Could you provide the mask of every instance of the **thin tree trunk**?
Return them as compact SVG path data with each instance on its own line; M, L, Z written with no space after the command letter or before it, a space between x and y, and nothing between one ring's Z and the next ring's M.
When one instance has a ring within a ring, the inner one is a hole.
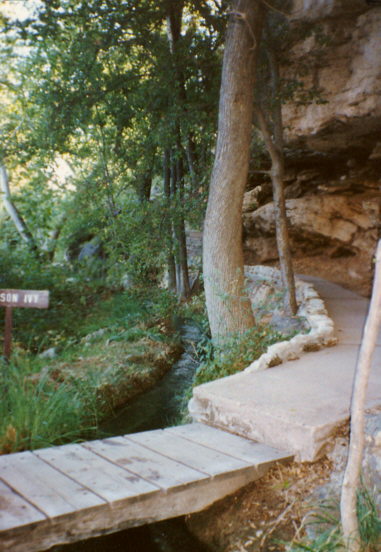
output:
M164 150L163 163L164 194L166 198L167 210L166 231L168 243L167 266L168 264L168 288L176 292L177 291L176 282L176 268L173 250L173 228L171 214L171 178L170 157L170 153L168 149Z
M5 166L0 163L0 189L3 199L4 206L22 239L26 242L32 251L37 252L38 250L36 243L25 222L22 216L13 202L10 191L8 176Z
M179 261L181 269L181 297L186 298L190 297L190 285L189 278L188 261L186 237L185 225L183 212L184 202L184 187L182 159L180 158L176 162L178 189L179 191L178 196L180 204L180 210L177 229L179 250Z
M277 246L279 258L282 282L285 293L284 300L285 309L290 315L295 315L297 311L297 306L294 275L290 248L284 191L284 162L282 150L274 143L265 115L260 107L257 105L255 109L262 135L271 158L272 166L270 171L272 183ZM279 121L273 126L277 127L278 136L282 136L279 127Z
M195 147L194 143L190 135L187 140L186 153L187 160L188 164L189 173L191 178L193 188L196 189L198 182L196 171Z
M138 184L138 188L137 193L138 191L139 202L144 203L150 200L152 185L152 170L148 170L143 174L141 175L141 179L139 183Z
M250 302L245 289L243 254L242 245L242 211L243 195L247 181L252 128L253 108L253 95L258 44L262 30L263 10L262 5L252 0L233 0L229 18L223 63L219 110L217 143L204 228L203 251L203 267L207 309L213 339L217 340L231 333L243 332L254 326L255 321Z
M173 208L176 204L178 200L178 186L177 177L176 160L172 150L170 169L170 178L171 186L170 184L172 203L172 211L173 215L172 222L172 230L174 249L175 270L176 278L176 291L178 296L181 297L183 292L182 284L181 269L179 255L180 246L179 245L178 218L178 214Z
M180 297L187 298L190 294L185 225L183 212L184 190L184 185L183 154L181 142L181 135L180 120L177 116L176 125L176 160L172 159L172 197L176 199L180 206L179 213L177 213L173 222L174 232L178 254L176 259L177 291ZM173 67L175 72L175 79L176 95L175 100L182 109L184 109L186 96L184 77L181 67L178 61L178 45L181 38L181 32L184 0L167 0L167 36L169 44ZM191 165L190 170L195 169Z
M351 406L351 426L349 452L343 483L341 497L341 521L347 552L357 552L361 551L361 545L357 512L357 494L359 487L365 437L364 436L364 413L366 396L373 355L381 322L381 239L377 246L375 274L372 295L356 369L353 387Z

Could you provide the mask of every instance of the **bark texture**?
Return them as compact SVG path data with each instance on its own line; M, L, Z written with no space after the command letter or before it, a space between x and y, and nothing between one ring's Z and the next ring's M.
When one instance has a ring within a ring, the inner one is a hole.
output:
M207 309L213 339L219 338L231 333L244 331L253 326L255 322L250 303L245 291L242 244L242 208L243 196L247 180L253 115L253 96L256 61L259 41L262 28L263 12L262 6L252 0L234 0L230 10L222 72L216 152L210 187L204 230L203 252L204 250L203 267Z
M276 137L277 133L281 133L281 119L275 120L274 125L277 130L274 134L275 139L272 138L270 129L265 116L261 108L257 107L256 112L260 129L268 151L271 158L271 176L273 196L277 246L282 282L285 294L284 301L285 310L291 315L295 315L297 311L297 306L294 273L293 269L286 211L286 205L284 189L284 161L282 147L279 143L281 139Z
M177 117L175 123L176 128L175 135L175 143L171 163L171 192L172 200L176 201L180 207L172 222L173 226L175 246L175 261L176 285L177 293L180 298L187 298L190 294L190 288L188 264L185 223L183 210L184 204L184 167L183 160L184 154L182 144L181 119ZM185 84L183 72L178 57L178 51L181 35L183 12L184 4L183 0L167 0L166 8L167 10L167 35L173 68L175 76L175 94L174 99L181 111L185 110L186 96Z
M348 459L343 482L341 498L341 520L347 552L358 552L362 551L357 513L357 493L360 486L360 477L365 440L364 425L364 413L366 394L373 356L381 321L381 241L379 241L376 256L376 269L372 297L365 327L355 375L351 407L351 427Z

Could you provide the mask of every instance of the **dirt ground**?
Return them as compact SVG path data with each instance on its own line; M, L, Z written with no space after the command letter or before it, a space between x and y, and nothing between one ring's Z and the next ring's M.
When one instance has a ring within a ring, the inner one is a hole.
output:
M280 552L286 549L285 543L304 537L304 522L311 513L313 507L309 501L312 491L327 481L332 470L332 462L325 457L314 463L292 463L285 465L278 464L262 478L228 497L216 503L202 512L188 516L186 522L190 531L213 552Z

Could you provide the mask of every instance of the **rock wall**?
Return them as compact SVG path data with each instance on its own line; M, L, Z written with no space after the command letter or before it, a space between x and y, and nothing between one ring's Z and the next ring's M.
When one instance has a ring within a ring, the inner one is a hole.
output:
M305 90L319 90L318 101L301 104L298 100L283 106L286 149L286 171L285 184L295 269L300 272L324 277L366 295L370 294L373 266L372 260L380 230L381 178L381 7L373 7L364 0L294 0L292 27L295 40L282 71L284 78L298 80L304 83ZM277 258L270 177L253 172L244 201L244 247L246 264L276 264Z
M381 412L378 408L365 412L365 440L362 467L362 481L372 496L379 512L381 512L381 495L379 491L381 487ZM332 462L332 470L328 482L314 491L309 500L313 504L329 502L338 506L340 498L341 488L348 455L349 438L345 430L343 435L336 438L331 445L331 450L328 451L327 456Z
M367 2L364 0L295 0L292 2L291 15L291 19L301 20L313 20L346 14L349 12L360 12L366 10Z
M347 10L338 12L335 17L329 17L313 23L305 38L295 43L291 51L287 66L283 70L284 76L303 82L306 89L320 90L321 102L304 105L288 103L283 111L287 142L321 151L360 149L369 154L381 132L381 7L368 9L362 14L349 6ZM319 13L318 8L319 3L314 0L315 11ZM338 2L319 2L334 5Z
M379 195L361 194L352 196L334 195L311 195L286 201L287 214L289 222L291 243L295 266L299 272L312 273L348 286L365 294L369 293L375 247L379 233L381 202ZM274 207L272 202L259 207L256 211L244 213L245 245L246 259L254 265L277 260L275 233Z

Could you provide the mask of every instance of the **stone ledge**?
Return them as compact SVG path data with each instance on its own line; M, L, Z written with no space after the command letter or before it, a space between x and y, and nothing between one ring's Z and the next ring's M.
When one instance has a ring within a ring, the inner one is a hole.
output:
M264 354L244 370L249 373L263 370L288 361L297 359L305 352L318 350L324 347L336 345L338 340L335 334L334 323L328 315L323 301L319 296L313 285L297 278L295 279L297 300L299 307L297 316L305 318L310 328L309 333L296 335L289 340L282 341L270 346ZM245 266L245 273L248 286L248 290L254 309L256 308L255 301L256 297L255 288L261 282L272 282L275 287L280 287L280 271L274 268L263 266Z
M322 456L333 441L337 430L349 420L352 388L359 345L340 345L330 349L325 348L305 356L300 360L288 362L284 365L254 373L240 372L231 376L200 385L193 390L193 397L189 404L189 411L193 419L290 452L295 455L296 462L313 462ZM366 409L381 408L381 345L375 351L367 396Z

